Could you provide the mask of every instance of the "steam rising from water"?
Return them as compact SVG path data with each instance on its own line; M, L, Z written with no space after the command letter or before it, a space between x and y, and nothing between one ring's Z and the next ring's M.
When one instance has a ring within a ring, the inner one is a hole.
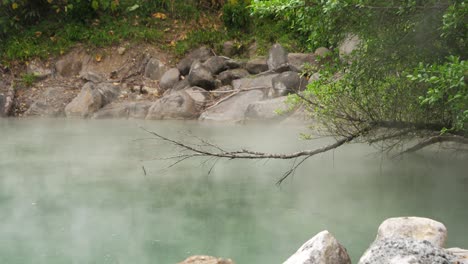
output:
M328 228L346 246L356 260L374 238L378 224L388 216L415 215L431 217L445 223L448 228L450 246L468 247L468 213L466 209L468 185L467 166L461 161L418 155L399 162L382 161L370 154L376 151L363 145L350 145L343 149L314 158L298 170L295 176L279 188L273 184L291 164L277 161L260 162L242 161L218 162L211 175L207 175L210 165L200 166L201 160L191 160L169 170L165 169L169 163L150 160L156 156L165 157L175 154L173 148L153 140L135 140L149 137L138 125L169 135L190 140L188 136L177 131L190 131L195 135L211 139L221 145L235 147L247 147L269 151L289 151L322 145L322 141L303 142L297 139L298 129L281 127L206 125L178 122L156 122L57 120L0 120L0 263L20 264L29 263L49 264L60 263L176 263L190 255L207 254L233 258L238 263L277 263L287 258L305 241L320 231ZM147 175L143 173L142 166L146 167Z

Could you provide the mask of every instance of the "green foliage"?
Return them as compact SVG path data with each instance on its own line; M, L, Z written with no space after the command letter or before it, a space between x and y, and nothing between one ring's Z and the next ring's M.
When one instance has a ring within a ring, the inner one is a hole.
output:
M216 30L195 30L197 31L190 32L185 40L177 42L175 47L175 51L176 55L182 55L190 50L201 46L202 45L206 45L212 48L217 51L221 50L221 46L224 41L227 40L227 35L223 32Z
M250 24L250 13L247 7L251 2L247 0L231 0L224 5L222 10L223 12L223 21L226 27L230 30L244 31L245 32L249 30Z
M450 56L445 64L439 64L425 65L421 63L414 71L414 73L407 76L408 79L423 87L426 92L426 94L419 97L421 106L425 108L432 113L437 116L447 124L443 131L461 131L468 128L464 126L468 125L468 89L465 78L468 73L468 63L461 61L458 57Z
M23 74L21 78L21 82L24 86L28 87L31 87L36 80L38 78L33 74L25 73L27 74Z

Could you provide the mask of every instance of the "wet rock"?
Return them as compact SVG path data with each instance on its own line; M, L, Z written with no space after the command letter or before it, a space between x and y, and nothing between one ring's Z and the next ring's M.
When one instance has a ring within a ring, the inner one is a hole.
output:
M27 73L34 75L37 78L35 79L41 80L45 79L52 75L52 71L50 69L44 68L39 65L35 62L34 61L30 63L29 63L27 67Z
M67 117L78 117L85 118L91 115L101 108L103 104L102 94L96 89L92 83L86 83L83 87L77 97L72 100L65 108L65 113Z
M200 120L207 121L215 121L238 122L243 121L244 119L247 108L251 103L262 100L266 97L263 92L258 90L249 91L241 92L231 97L215 106L208 109L200 115Z
M194 119L199 116L200 110L197 106L196 102L184 91L177 91L164 96L155 102L150 108L146 117L146 119L158 120L167 119Z
M434 245L428 241L415 240L410 238L393 237L376 240L364 254L361 258L358 264L451 264L454 259L455 259L453 255L447 251Z
M188 76L188 80L191 86L198 86L208 90L211 90L215 88L215 80L210 70L199 62L194 62Z
M289 70L288 59L288 54L284 48L279 44L274 44L270 50L269 53L267 61L268 69L271 71L278 72L282 72L288 70Z
M299 248L297 252L282 264L351 264L350 258L347 253L346 249L327 231L322 231L304 244Z
M80 78L86 81L89 81L94 83L98 83L103 82L105 81L105 77L102 75L98 73L91 71L81 71L79 75Z
M102 105L105 105L110 103L116 99L117 99L120 94L120 86L109 83L98 83L95 88L102 96Z
M351 57L352 52L359 48L361 42L360 38L357 35L349 34L340 44L338 48L339 50L339 55L341 59L348 59L350 55Z
M149 78L153 80L160 80L163 75L168 69L166 65L162 62L155 58L151 58L153 59L150 59L145 68L145 77Z
M239 89L263 88L264 91L267 91L273 87L272 83L272 79L277 76L279 75L277 74L269 74L251 78L243 78L234 80L232 83L233 88L238 90Z
M180 77L180 73L178 69L176 68L172 68L170 69L164 73L161 79L159 84L161 88L165 90L172 89L177 82L179 81Z
M201 62L205 62L207 60L212 56L213 56L213 52L207 47L203 46L190 52L187 56L178 63L177 66L178 69L182 75L186 75L188 74L193 63L193 62L197 60Z
M285 97L280 97L273 99L255 102L249 105L246 111L245 116L245 120L264 120L268 121L284 119L292 113L289 109L289 105L285 103L287 96L283 96Z
M314 65L318 64L317 63L313 54L297 53L289 53L288 56L288 60L290 67L291 71L301 72L303 69L305 64Z
M248 72L252 74L258 74L262 72L268 71L268 65L266 61L266 59L261 58L258 58L248 61L245 67Z
M226 259L218 258L210 256L193 256L188 258L182 262L178 263L179 264L236 264L230 259Z
M204 62L203 65L204 66L213 74L215 75L227 69L226 63L227 59L228 58L217 56L213 56Z
M327 48L323 47L320 47L316 49L314 53L317 56L321 57L325 57L331 55L331 51Z
M36 98L34 102L25 113L24 115L27 116L56 117L60 117L65 116L65 107L72 101L75 96L73 92L68 89L61 87L49 87L42 93Z
M399 217L397 218L391 218L384 221L379 227L376 240L397 237L409 238L421 241L428 241L436 246L443 247L445 244L447 237L447 228L441 223L428 218L412 217Z
M129 118L134 119L145 119L149 109L153 103L148 101L144 101L140 102L128 102L112 103L107 105L94 114L93 117L95 119L108 119L112 118L125 119Z
M78 75L81 72L82 68L82 61L75 60L73 57L69 58L70 57L66 57L56 62L55 66L56 72L60 75L64 77L70 77Z
M249 75L249 74L246 70L242 69L231 69L233 70L229 70L222 72L218 75L218 79L221 81L222 85L227 85L231 84L233 80L243 78Z
M275 97L284 96L290 93L294 93L295 92L304 90L308 82L305 78L300 76L298 72L287 71L289 72L284 72L277 76L272 79L272 87L270 91L270 96Z

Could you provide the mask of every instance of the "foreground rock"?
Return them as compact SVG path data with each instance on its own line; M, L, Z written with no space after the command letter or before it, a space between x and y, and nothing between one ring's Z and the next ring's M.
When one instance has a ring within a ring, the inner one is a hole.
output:
M210 70L205 66L199 62L194 62L188 76L188 81L191 86L198 86L208 90L211 90L215 88L215 80Z
M65 116L65 108L73 99L76 95L71 90L61 87L49 87L41 94L38 97L34 102L24 114L26 116L56 117L60 117Z
M171 68L162 75L159 85L163 90L167 90L173 88L175 84L179 81L180 77L180 73L178 69L176 68Z
M300 247L298 251L282 264L351 264L350 258L345 248L327 231L322 231L304 244Z
M256 120L265 121L275 121L284 119L289 116L293 112L289 111L289 107L285 102L287 98L286 96L280 97L274 99L255 102L249 105L246 111L245 116L245 120L250 121Z
M65 108L65 112L67 117L79 117L84 118L89 117L97 111L103 106L110 103L117 98L120 93L119 87L109 83L101 83L96 85L88 81L82 88L80 92Z
M398 237L403 238L408 238L420 241L428 241L435 246L442 247L444 246L447 238L447 229L443 224L434 220L426 218L414 217L400 217L398 218L391 218L384 221L379 227L376 240Z
M288 54L286 50L279 44L274 44L270 50L269 53L267 61L269 71L280 72L282 72L288 70L289 70L288 59Z
M240 92L237 94L222 101L216 106L210 108L201 114L200 120L205 121L225 121L238 122L243 121L245 117L245 113L247 109L250 104L264 99L265 95L263 91L257 90L252 90L250 91Z
M454 263L455 258L451 253L439 247L435 246L428 241L421 241L408 238L402 238L392 237L375 241L361 258L358 264L447 264Z
M210 256L193 256L188 258L182 262L178 263L179 264L236 264L230 259L226 259L218 258Z
M468 264L468 250L459 248L451 248L447 249L447 251L455 256L455 260L454 263L461 264Z
M184 91L177 91L164 96L155 102L150 108L146 117L146 119L156 120L171 119L194 119L198 117L200 112L200 109L192 97Z
M142 102L128 102L114 103L107 105L94 114L93 119L108 119L112 118L123 119L144 119L147 114L149 109L153 103L151 102L146 101Z

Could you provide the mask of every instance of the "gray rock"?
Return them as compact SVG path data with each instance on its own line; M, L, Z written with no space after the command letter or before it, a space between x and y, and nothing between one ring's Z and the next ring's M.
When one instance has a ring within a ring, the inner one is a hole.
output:
M188 80L187 79L183 79L183 80L178 81L174 86L172 89L172 90L177 91L182 90L190 86L190 84Z
M247 63L245 67L248 72L252 74L258 74L262 72L268 71L268 65L266 59L261 58L257 58L249 61Z
M52 71L49 69L44 68L40 66L35 62L31 62L27 67L27 73L34 75L37 79L42 80L48 78L51 74L52 76Z
M170 94L161 98L154 103L150 108L146 117L146 119L156 120L171 119L195 119L199 116L200 110L197 106L196 102L184 91L177 91Z
M227 85L231 84L233 80L243 78L249 75L249 74L246 70L242 69L231 69L233 70L229 70L222 72L218 75L218 79L221 81L222 85Z
M267 91L271 88L273 87L272 84L272 79L277 76L279 75L277 74L270 74L268 75L264 75L256 77L250 78L243 78L234 80L232 83L233 88L238 90L239 89L248 89L256 87L264 87L265 91Z
M308 82L309 84L315 81L318 81L320 79L321 75L319 72L315 72L317 73L312 74L312 77L311 75Z
M78 75L81 72L82 68L82 63L81 61L73 60L73 58L64 58L56 62L55 66L56 72L60 75L64 77L70 77Z
M6 115L5 111L6 97L4 94L0 94L0 117L5 117Z
M300 72L304 69L304 65L306 64L313 65L317 65L317 63L314 55L312 54L298 53L289 53L288 56L288 60L290 68L293 71Z
M120 94L120 86L109 83L100 83L95 86L95 87L99 92L102 96L102 105L105 105L110 103L116 99L117 99Z
M202 113L199 119L205 121L216 121L239 122L244 120L246 109L251 103L262 100L265 96L263 92L258 90L249 91L241 92L231 97L215 106L208 109Z
M211 73L215 75L227 69L227 67L226 63L228 59L224 57L217 56L213 56L204 62L203 64L206 68L210 70Z
M357 50L361 44L361 40L357 35L349 34L348 34L345 39L341 42L338 48L339 50L339 55L341 59L349 59L349 56L351 56L353 51Z
M161 88L165 90L172 89L177 82L179 81L180 77L180 73L178 69L176 68L171 68L162 75L164 76L162 76L159 84Z
M78 117L85 118L91 115L101 108L103 104L102 94L95 87L93 83L86 83L83 87L77 97L72 100L65 108L65 113L67 117Z
M285 71L289 69L288 60L288 54L286 50L279 44L274 44L270 50L269 53L267 61L269 71L270 70L276 72L281 72Z
M105 77L102 75L98 73L90 71L81 71L79 75L80 78L86 81L89 81L94 83L98 83L103 82L105 81Z
M291 93L304 90L308 82L305 78L300 76L297 72L287 71L289 72L284 72L277 76L272 79L272 88L270 91L270 96L275 97L284 96Z
M322 231L304 244L299 248L300 249L282 264L351 264L350 258L345 248L327 231Z
M435 246L428 241L415 240L408 238L399 238L394 237L376 240L369 248L360 259L359 264L451 264L455 258L451 253L439 247Z
M451 248L447 249L447 251L455 256L455 260L454 263L461 264L468 264L468 250L459 248Z
M223 54L228 57L232 57L232 56L236 55L237 51L237 49L236 45L234 41L227 41L223 43Z
M246 64L233 59L230 59L226 61L226 67L229 69L234 69L244 67L242 66Z
M177 264L236 264L230 259L226 259L209 256L204 256L198 255L200 256L192 256L181 262Z
M428 241L434 245L440 247L444 247L447 237L447 228L441 223L428 218L412 217L399 217L397 218L389 218L382 223L379 228L376 240L397 237L410 238L416 240L424 241L424 240Z
M34 102L24 114L26 116L56 117L60 117L65 116L65 107L72 101L74 97L74 93L66 88L60 87L49 87L42 93L36 98Z
M280 120L285 118L289 116L293 111L289 111L289 105L285 102L288 96L283 96L285 97L280 97L273 99L255 102L249 105L245 114L245 120L265 120L267 121L272 120Z
M193 63L193 62L197 60L201 62L204 62L210 58L213 54L211 50L207 47L204 46L192 51L183 59L177 64L177 67L182 75L186 75L188 74Z
M152 102L146 101L141 102L132 102L112 103L105 106L94 114L93 118L96 119L111 119L109 118L125 119L129 118L134 119L145 119L146 115L147 115L148 111L152 104Z
M314 53L317 56L321 57L325 57L329 55L331 55L331 51L327 48L323 47L320 47L316 49Z
M198 87L189 87L191 88L187 88L183 91L185 92L193 99L197 106L197 109L202 109L208 102L210 98L209 92L202 88Z
M145 77L149 78L153 80L160 80L163 75L168 69L168 68L164 63L159 60L155 58L151 58L153 59L150 59L145 68Z
M200 63L201 62L196 61L192 66L190 72L188 76L188 81L191 86L198 86L208 90L211 90L215 88L215 80L210 70L205 66Z

